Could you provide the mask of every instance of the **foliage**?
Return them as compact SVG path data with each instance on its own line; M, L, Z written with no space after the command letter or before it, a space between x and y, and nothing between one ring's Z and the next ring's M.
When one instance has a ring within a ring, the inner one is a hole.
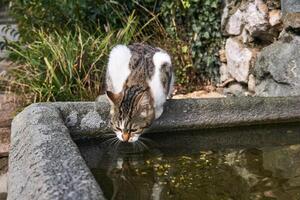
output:
M11 60L17 62L18 66L9 72L11 79L8 80L14 88L14 90L20 91L31 96L36 101L53 101L76 100L95 100L96 96L100 94L102 83L103 73L107 58L108 53L112 46L118 43L129 43L135 34L136 24L132 16L128 21L127 26L116 32L112 31L104 34L99 30L92 34L85 31L78 27L74 31L66 31L63 36L56 31L49 33L42 30L34 30L37 37L35 41L24 46L21 42L11 43L9 47Z
M167 0L162 3L161 7L162 19L168 33L172 35L174 38L178 38L190 44L193 64L198 70L201 80L210 82L215 81L218 77L219 62L218 57L218 52L223 44L223 41L220 28L221 20L221 1L217 0L175 0L177 1Z
M99 23L105 24L106 16L100 16L99 15L97 19L97 13L94 13L93 0L63 0L65 1L55 0L50 1L46 0L12 0L11 12L12 16L16 19L23 40L28 41L33 41L34 39L32 30L38 30L42 29L46 32L54 30L59 31L70 30L74 30L77 26L81 26L86 29L87 27L95 30L96 25L97 21L96 20L100 19ZM109 9L109 7L104 5L96 8L105 15L112 12Z
M11 59L18 62L21 66L13 70L14 86L20 85L35 96L39 100L92 100L101 90L102 71L104 67L107 53L114 44L128 42L134 37L135 42L141 41L156 45L166 50L172 54L177 80L176 80L181 92L188 92L206 83L217 79L219 66L217 53L222 43L222 38L220 32L220 0L130 0L126 1L100 0L11 0L11 13L18 23L21 39L20 43L12 43L11 49ZM124 35L130 35L126 41L117 37L122 30ZM134 11L136 18L134 23L126 21ZM78 59L81 54L85 55L78 64ZM80 67L86 69L79 72ZM86 73L89 78L85 81ZM125 33L123 27L127 27Z
M66 30L74 30L78 26L87 31L92 32L98 29L104 32L121 28L126 25L128 17L134 12L140 18L136 20L141 22L141 26L149 20L149 15L142 7L146 9L146 7L150 8L154 1L154 0L147 1L143 1L143 5L140 5L138 1L133 0L125 1L115 1L109 0L105 1L101 0L50 0L11 0L12 5L11 8L11 13L17 22L23 39L27 41L32 41L32 28L37 30L42 29L46 32L55 30L62 33Z

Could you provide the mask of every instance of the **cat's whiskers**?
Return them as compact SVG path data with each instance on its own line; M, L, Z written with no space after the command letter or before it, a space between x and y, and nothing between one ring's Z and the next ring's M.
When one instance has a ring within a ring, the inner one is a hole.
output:
M143 151L144 150L149 150L148 146L143 142L140 140L138 140L138 142L141 146Z
M113 142L112 144L114 151L117 151L118 143L120 141L117 137Z
M149 147L146 145L148 144L146 144L142 141L140 141L143 146L148 150L149 150Z
M137 140L137 141L133 143L134 148L135 152L140 152L145 150L146 148L145 143L144 145L141 141Z
M146 138L142 136L141 136L138 138L142 141L148 142L153 145L157 145L157 143L155 141L148 138Z
M137 141L135 142L136 146L136 151L134 152L140 152L141 150L140 145Z
M104 134L100 135L100 137L106 139L107 138L111 138L117 136L114 134Z
M140 152L140 146L138 142L138 141L134 142L133 145L135 154L136 152Z
M106 145L107 143L109 147L111 147L113 143L117 138L118 141L118 138L117 137L114 137L110 138L103 142L102 144Z

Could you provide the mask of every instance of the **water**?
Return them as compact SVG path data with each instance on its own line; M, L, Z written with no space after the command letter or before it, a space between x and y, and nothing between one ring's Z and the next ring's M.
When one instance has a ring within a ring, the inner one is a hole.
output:
M300 124L288 124L286 125L262 126L207 130L186 133L150 134L146 135L147 140L143 142L150 148L142 150L128 145L119 145L117 150L101 140L85 141L78 142L82 154L104 193L107 199L122 199L127 200L148 199L219 200L300 200Z

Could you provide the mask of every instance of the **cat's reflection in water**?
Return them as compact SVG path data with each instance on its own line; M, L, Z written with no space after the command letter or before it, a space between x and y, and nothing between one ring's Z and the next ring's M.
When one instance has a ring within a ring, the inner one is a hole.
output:
M146 199L144 200L150 199L159 200L164 186L155 176L154 172L150 170L142 172L138 170L138 165L141 164L137 161L130 160L125 158L118 158L117 162L112 166L111 166L107 172L107 176L111 179L113 186L113 193L111 199L118 200L125 200L129 199L131 200Z

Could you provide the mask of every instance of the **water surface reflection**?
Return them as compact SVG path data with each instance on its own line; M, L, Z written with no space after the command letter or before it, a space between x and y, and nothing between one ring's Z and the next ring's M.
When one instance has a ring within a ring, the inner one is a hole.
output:
M126 145L121 147L116 152L102 146L97 142L80 143L79 146L82 153L104 193L108 199L131 199L160 199L165 200L169 199L208 200L267 200L271 199L286 200L300 200L300 144L299 140L300 134L298 125L293 125L284 128L268 127L252 128L251 131L230 129L230 132L223 130L202 134L200 140L206 144L199 142L195 144L197 137L185 148L168 148L171 144L165 139L155 140L154 136L152 141L158 145L154 148L143 152L137 152ZM180 134L173 137L181 139L182 143L188 142ZM256 143L252 138L258 138ZM175 144L181 142L177 140ZM251 145L247 144L252 141Z

